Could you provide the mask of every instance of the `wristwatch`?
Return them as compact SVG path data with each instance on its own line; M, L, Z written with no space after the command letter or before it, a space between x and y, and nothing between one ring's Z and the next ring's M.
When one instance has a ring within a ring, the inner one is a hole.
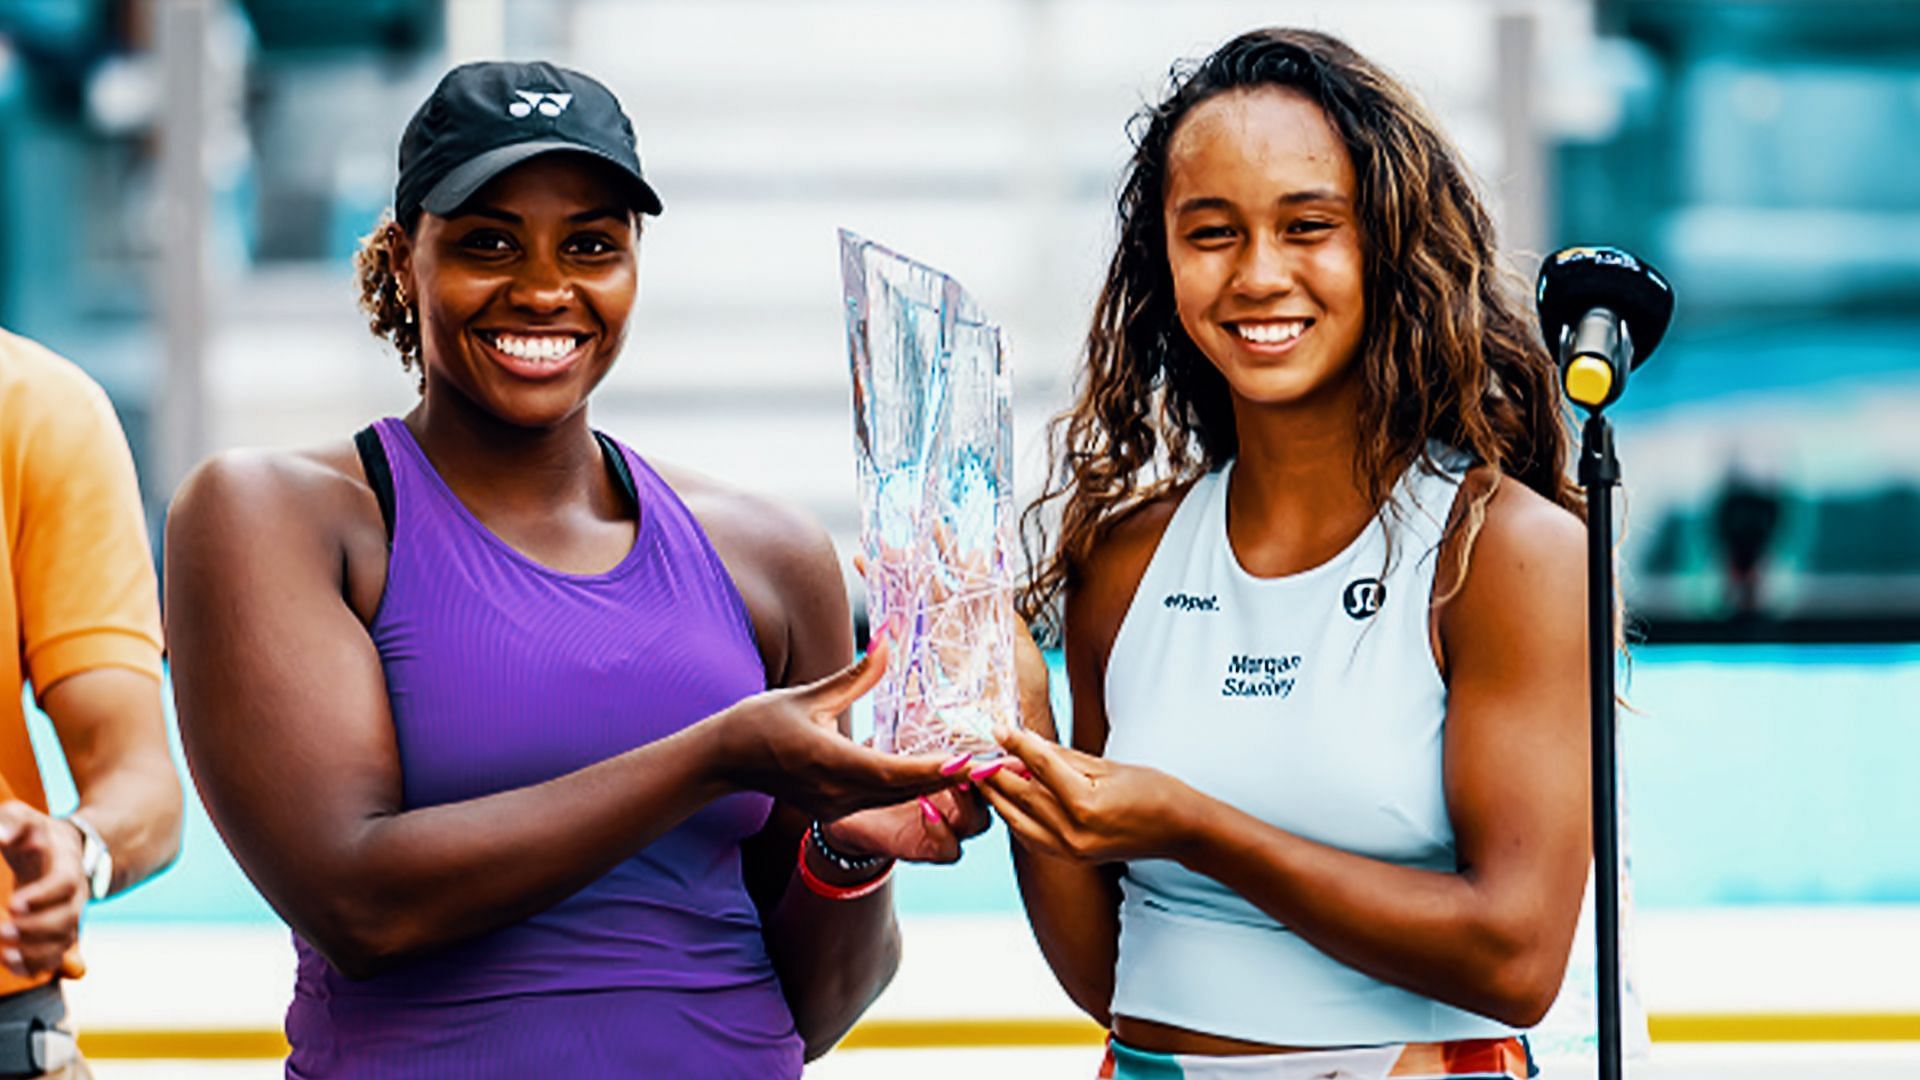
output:
M66 820L80 832L83 840L81 860L83 873L88 882L90 898L95 901L104 900L111 890L113 875L113 865L110 850L98 830L79 814L75 813L67 816Z

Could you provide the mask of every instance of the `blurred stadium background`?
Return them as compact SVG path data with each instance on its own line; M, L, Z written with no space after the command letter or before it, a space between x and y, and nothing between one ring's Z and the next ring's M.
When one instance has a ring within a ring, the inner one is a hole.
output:
M643 238L642 297L627 355L594 402L595 423L652 453L806 505L851 553L857 510L834 232L843 225L952 272L1007 324L1013 343L1022 495L1038 482L1043 421L1066 402L1076 349L1105 260L1128 115L1160 93L1169 66L1255 24L1298 23L1338 32L1419 88L1478 170L1520 274L1562 243L1615 243L1645 254L1672 278L1681 302L1672 333L1615 412L1628 491L1622 572L1638 630L1626 740L1642 988L1655 1015L1656 1051L1635 1076L1707 1076L1920 1074L1920 796L1911 774L1920 750L1920 182L1920 5L1896 0L1356 0L1352 3L1074 0L0 0L0 323L73 357L109 389L132 439L157 535L167 497L190 463L221 447L335 440L414 399L412 383L357 315L348 258L391 196L397 134L449 64L482 57L549 58L591 71L619 92L640 131L642 160L669 207ZM277 923L197 816L179 867L89 917L94 975L75 987L76 1011L102 1076L270 1075L291 957ZM819 1075L1088 1075L1091 1045L1031 951L996 834L956 869L905 876L910 966L868 1023ZM983 953L1005 958L996 977L952 975Z

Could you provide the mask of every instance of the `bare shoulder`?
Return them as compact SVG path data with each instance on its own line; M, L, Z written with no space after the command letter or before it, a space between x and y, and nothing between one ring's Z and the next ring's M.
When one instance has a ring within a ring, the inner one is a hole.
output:
M343 510L372 509L377 524L378 508L352 446L346 442L296 450L234 449L216 453L191 471L174 498L169 517L184 517L189 524L202 517L218 517L253 527L275 529L306 526L337 519Z
M1123 571L1137 563L1140 573L1144 570L1187 490L1183 487L1144 501L1124 511L1107 525L1088 562L1087 570L1090 575Z
M691 469L649 458L648 462L687 507L735 574L749 568L779 574L819 568L822 563L837 570L833 545L825 528L809 513L791 502L747 490Z
M1585 523L1571 511L1509 476L1501 478L1487 504L1485 518L1475 545L1474 558L1501 564L1522 564L1547 570L1561 570L1582 565L1586 541ZM1490 474L1476 482L1491 483ZM1482 469L1474 471L1485 475L1491 471Z
M379 507L350 441L299 450L228 450L211 457L189 474L172 501L167 518L166 558L169 578L181 573L199 581L256 579L344 596L363 623L370 622L378 606L386 576L387 536Z
M1555 620L1564 610L1584 611L1586 529L1581 517L1509 476L1498 476L1484 467L1469 472L1456 514L1474 499L1485 498L1484 514L1477 529L1450 528L1446 551L1455 553L1462 542L1469 545L1463 582L1443 581L1451 598L1440 610L1442 634L1451 638L1475 628ZM1444 575L1453 579L1458 560L1442 556Z
M1106 525L1085 562L1076 567L1066 599L1065 622L1069 649L1086 648L1100 669L1163 535L1188 488L1182 487L1149 499L1129 508Z
M170 522L191 524L205 517L237 518L246 522L261 519L262 525L281 517L288 510L302 508L329 486L327 471L309 456L297 452L244 448L224 450L206 459L190 472L174 496L169 515Z

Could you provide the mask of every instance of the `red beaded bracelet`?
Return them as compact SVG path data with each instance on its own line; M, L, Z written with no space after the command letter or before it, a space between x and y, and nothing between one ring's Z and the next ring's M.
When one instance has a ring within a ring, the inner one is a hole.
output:
M826 899L843 901L858 899L875 893L888 882L893 871L893 866L890 862L885 870L873 879L848 886L836 886L821 879L808 867L806 855L811 844L811 837L803 834L799 847L797 865L800 877L809 890Z

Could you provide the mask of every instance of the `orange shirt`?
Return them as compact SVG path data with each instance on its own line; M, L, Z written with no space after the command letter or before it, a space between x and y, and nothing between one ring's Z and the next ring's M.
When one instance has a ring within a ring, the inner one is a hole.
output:
M104 392L78 368L39 345L0 329L0 797L17 797L45 811L46 798L25 723L21 691L29 681L38 695L67 676L102 667L125 667L160 677L161 643L157 588L133 464L123 432ZM23 981L0 969L0 995L46 980ZM0 860L0 904L11 891L11 874Z

